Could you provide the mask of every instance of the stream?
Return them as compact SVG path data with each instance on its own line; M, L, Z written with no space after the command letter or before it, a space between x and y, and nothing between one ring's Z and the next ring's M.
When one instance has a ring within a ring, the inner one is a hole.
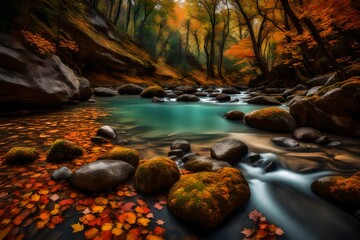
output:
M241 169L250 186L251 192L251 199L243 208L238 210L216 229L203 231L184 224L172 216L166 208L156 213L158 217L165 220L167 231L165 235L165 239L221 239L234 240L243 238L241 232L244 227L251 228L252 224L248 217L249 212L257 208L269 221L284 229L285 235L278 239L311 240L325 239L330 240L355 240L360 239L360 221L350 214L313 194L310 188L311 183L319 177L337 174L348 175L360 170L360 140L330 135L331 139L342 141L343 145L338 147L323 147L313 144L302 143L300 148L295 152L275 145L271 142L271 138L277 136L289 136L289 134L278 134L252 128L241 122L227 120L221 115L230 110L239 110L245 113L268 106L246 104L243 100L247 95L241 94L233 96L241 99L237 103L216 103L209 98L204 98L198 103L179 103L173 100L169 100L164 103L152 103L150 99L142 99L138 96L120 96L109 98L97 98L97 103L82 103L77 106L72 107L74 112L81 108L85 113L88 107L102 110L107 113L95 117L98 122L116 127L120 141L125 139L129 142L128 146L138 150L144 159L159 155L167 155L171 141L178 139L184 139L190 141L193 151L209 156L210 146L219 140L230 137L237 138L246 143L251 151L260 153L262 160L277 162L280 167L271 172L266 172L260 168L250 166L244 163L239 163L234 167ZM17 132L5 132L6 127L1 128L7 121L24 126L22 120L6 119L2 118L0 122L0 139L6 140ZM45 235L35 239L54 239ZM42 113L41 118L46 122L47 115ZM41 141L30 143L34 146L40 145ZM14 146L22 137L10 143ZM78 116L80 120L83 114L79 112ZM58 239L67 239L65 235ZM287 109L286 105L280 107Z

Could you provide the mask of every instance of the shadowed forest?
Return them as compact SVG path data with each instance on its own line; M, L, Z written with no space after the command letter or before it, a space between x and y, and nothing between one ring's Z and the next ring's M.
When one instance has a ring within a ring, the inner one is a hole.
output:
M0 0L0 239L25 240L113 239L126 240L216 240L220 239L269 240L281 239L286 240L358 240L360 236L360 2L354 0L77 0Z

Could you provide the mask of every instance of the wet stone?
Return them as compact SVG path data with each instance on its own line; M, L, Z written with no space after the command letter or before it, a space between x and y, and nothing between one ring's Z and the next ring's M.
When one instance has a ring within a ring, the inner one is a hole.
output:
M72 171L68 168L64 166L56 170L52 173L51 178L58 181L59 180L67 179L71 177L72 173Z

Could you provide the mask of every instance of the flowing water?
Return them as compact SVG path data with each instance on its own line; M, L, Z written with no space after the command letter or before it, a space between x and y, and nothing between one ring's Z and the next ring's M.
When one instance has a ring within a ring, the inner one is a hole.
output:
M1 119L0 145L5 152L5 146L9 147L18 144L24 131L33 131L41 136L41 126L57 126L61 133L61 121L66 124L72 118L76 117L75 125L81 122L81 118L85 117L95 124L94 120L116 127L120 140L125 138L129 142L128 146L137 149L145 159L159 155L167 155L170 143L176 139L185 139L192 143L192 151L209 155L209 150L212 144L221 139L229 137L235 137L246 143L251 151L260 153L262 160L276 162L279 167L275 171L266 173L263 169L250 166L240 162L236 167L242 170L249 183L251 191L251 199L243 208L238 210L217 228L212 230L201 230L185 225L169 213L166 208L157 212L157 218L165 220L166 224L166 239L242 239L241 229L253 227L247 215L254 209L261 211L269 221L284 229L285 236L280 239L312 239L341 240L346 239L353 240L360 239L360 221L350 214L311 193L310 184L319 177L336 174L350 174L360 169L360 143L358 139L342 138L330 135L331 138L342 141L343 145L339 147L321 147L311 144L301 144L301 148L295 151L275 146L270 139L275 136L290 136L286 134L276 134L252 128L241 122L227 120L221 115L230 110L240 110L246 113L266 106L246 104L243 100L248 95L240 94L233 97L241 98L238 103L216 103L209 98L203 98L201 102L193 103L180 103L170 100L163 103L153 103L148 99L142 99L137 96L121 96L109 98L98 98L95 104L83 103L71 109L78 115L70 114L63 121L59 116L67 113L42 114L39 122L30 123L31 117L24 120L17 118ZM50 237L51 235L37 235L37 239L70 239L70 235L65 234L61 237ZM98 114L89 116L85 114L90 109L98 109L108 114ZM26 141L33 146L39 146L43 142L30 137ZM50 145L53 140L51 137L45 144ZM58 231L62 231L63 227L59 226Z

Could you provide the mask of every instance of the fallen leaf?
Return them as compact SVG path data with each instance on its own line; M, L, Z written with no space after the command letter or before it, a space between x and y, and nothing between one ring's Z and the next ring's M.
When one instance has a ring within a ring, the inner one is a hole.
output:
M108 199L107 199L103 197L97 197L99 198L95 198L95 203L99 204L100 205L106 205L108 203Z
M102 226L102 231L110 231L113 227L112 223L104 223Z
M245 237L249 237L254 233L255 229L243 228L243 231L241 233L245 235Z
M159 226L157 226L153 231L154 234L157 235L162 235L167 231L165 229Z
M78 222L78 223L71 225L72 229L73 227L73 232L72 233L80 232L84 230L84 225L83 225Z
M2 198L8 196L8 192L1 192L0 194L0 198Z
M159 203L155 203L154 207L159 210L162 210L163 208L163 206Z
M137 220L137 224L139 225L146 226L144 227L148 226L149 222L150 224L150 220L146 218L140 218Z
M96 228L92 228L88 230L84 233L84 236L88 239L95 238L98 233L99 230Z
M164 225L165 222L162 220L160 219L155 222L159 225Z
M275 233L277 235L282 236L284 233L284 231L280 228L276 228Z

